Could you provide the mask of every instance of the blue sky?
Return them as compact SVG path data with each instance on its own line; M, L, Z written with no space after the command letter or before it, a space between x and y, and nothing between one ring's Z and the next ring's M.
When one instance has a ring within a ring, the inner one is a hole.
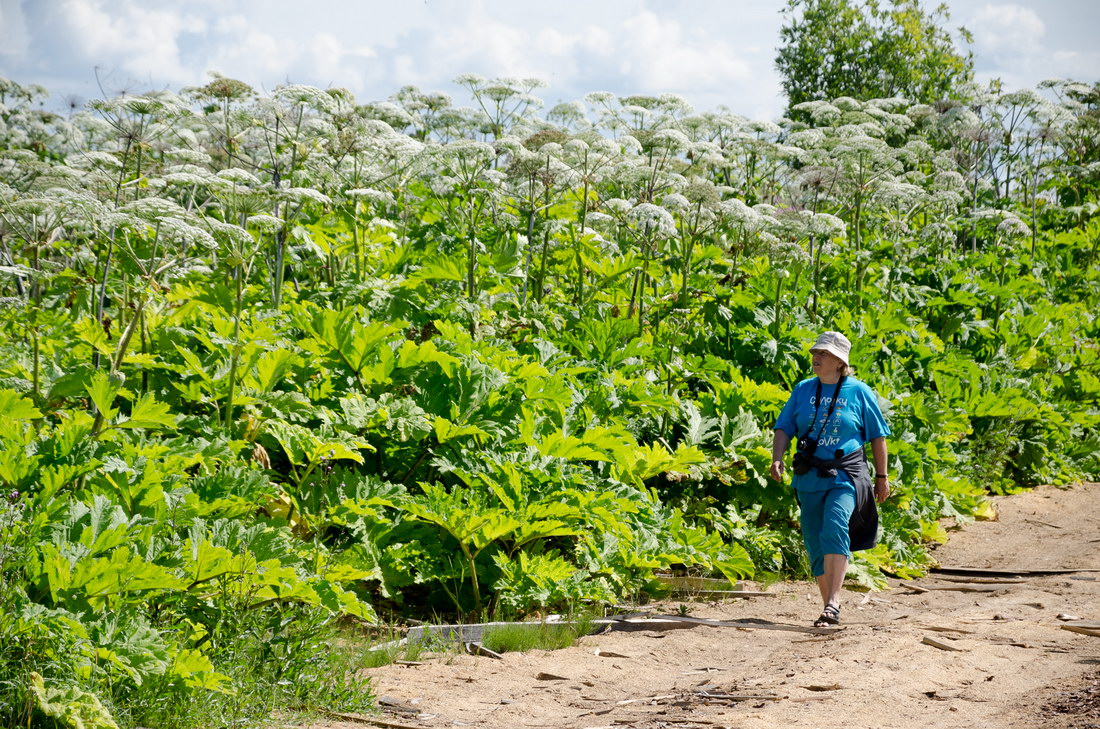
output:
M701 110L724 105L740 114L759 119L777 117L785 106L773 65L784 2L773 0L393 0L0 0L0 74L19 82L44 84L59 99L69 94L85 99L101 97L95 71L108 93L203 84L211 69L268 90L283 82L347 87L362 101L382 100L405 84L452 93L460 104L468 100L451 82L460 73L541 78L550 85L535 92L549 104L576 99L595 89L620 94L678 92ZM1100 3L1093 0L949 0L952 28L964 24L975 36L976 69L980 79L1001 78L1013 89L1053 77L1100 81Z

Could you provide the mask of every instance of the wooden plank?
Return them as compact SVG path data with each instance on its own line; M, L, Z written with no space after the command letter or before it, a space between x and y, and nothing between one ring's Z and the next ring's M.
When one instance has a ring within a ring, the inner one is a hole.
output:
M1047 527L1057 529L1063 529L1063 527L1055 524L1035 519L1026 518L1024 520L1025 522Z
M948 633L973 634L973 631L970 631L961 629L944 627L929 625L921 625L917 627L935 632Z
M1100 629L1084 627L1072 624L1064 624L1060 627L1065 630L1094 637L1100 637Z
M903 582L899 585L908 589L916 590L921 592L934 591L952 591L972 593L985 593L1002 591L1009 588L992 585L970 584L936 585L919 585L912 583Z
M417 726L397 723L356 714L350 714L323 709L319 710L327 716L344 721L366 724L387 729L423 729L422 726Z
M384 695L377 698L377 702L383 709L406 714L415 715L421 713L420 709L405 703L396 698Z
M633 632L650 630L659 631L690 629L697 627L697 623L689 622L683 620L670 618L664 619L656 617L652 618L637 618L613 621L607 625L608 629L617 632Z
M655 615L643 617L623 616L611 624L611 629L617 631L659 630L692 628L701 625L716 627L786 631L824 635L843 630L843 628L818 628L798 626L762 620L729 621L695 618L687 616Z
M479 642L466 642L465 647L467 652L473 655L487 657L502 660L503 656L499 653L485 647Z
M695 694L701 698L707 699L731 701L756 701L760 700L771 701L781 701L784 697L768 694L738 694L712 693L705 691L701 691Z
M922 639L922 643L936 648L941 650L955 652L965 652L965 649L950 645L927 636Z
M735 628L787 631L824 635L841 629L834 628L812 628L771 622L763 620L733 621L722 621L671 615L635 613L628 615L595 619L587 622L593 634L606 629L624 632L649 630L662 631L694 628L700 625ZM426 625L411 627L403 640L371 648L377 650L406 644L415 645L427 642L430 638L457 643L481 643L485 633L499 627L515 628L536 630L558 626L578 626L580 621L562 621L553 623L531 622L494 622L477 624Z
M1100 572L1100 568L1056 568L1052 569L1032 568L1008 569L982 568L947 566L941 566L930 569L932 573L959 575L965 575L995 577L1008 577L1052 575L1094 572Z
M552 623L538 622L495 622L475 624L424 625L409 628L404 642L413 645L423 643L430 638L459 643L481 643L486 632L501 627L536 630L561 626L578 626L580 621L561 621ZM594 632L603 628L614 620L608 619L596 619L588 622Z
M657 695L646 697L621 700L616 702L616 706L623 706L635 703L642 702L658 701L671 698L675 698L676 694L667 694L665 695Z
M984 584L1026 584L1028 580L1021 578L988 577L977 577L973 576L969 577L942 575L934 578L943 581L957 583Z

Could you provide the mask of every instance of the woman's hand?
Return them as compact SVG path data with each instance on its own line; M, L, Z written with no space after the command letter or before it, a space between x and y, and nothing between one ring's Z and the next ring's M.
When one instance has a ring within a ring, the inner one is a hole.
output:
M770 469L770 475L776 481L782 483L785 471L785 467L783 459L790 443L790 437L784 430L776 429L774 433L772 448L772 461Z
M882 503L891 495L891 489L887 478L877 478L875 480L874 491L874 495L877 503Z

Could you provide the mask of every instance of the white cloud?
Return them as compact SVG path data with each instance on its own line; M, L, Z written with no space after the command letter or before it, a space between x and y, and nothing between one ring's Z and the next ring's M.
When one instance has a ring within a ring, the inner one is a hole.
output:
M296 61L299 54L297 41L287 39L281 40L262 31L241 14L219 19L215 26L216 35L214 47L206 58L204 71L214 71L255 84L271 84L282 81L281 75L285 75L289 65Z
M60 16L79 56L98 64L116 64L127 72L163 83L185 83L193 81L193 70L181 63L178 42L179 36L184 33L202 33L207 27L205 19L170 8L149 8L137 2L111 3L109 8L99 0L66 0L60 7Z
M25 17L19 0L0 0L0 56L21 56L27 52L29 45L29 38L27 32Z
M751 78L750 67L721 36L714 37L698 28L687 38L678 21L660 17L650 11L644 11L623 23L619 51L626 59L624 68L646 91L658 93L674 89L680 92L709 90L743 84Z
M996 55L1023 54L1035 53L1041 50L1043 37L1045 33L1045 24L1034 10L1015 4L987 4L978 10L966 24L974 35L976 49L979 54L987 53Z
M1052 56L1048 76L1059 78L1067 78L1084 82L1097 81L1097 75L1100 71L1100 51L1056 51Z
M313 36L307 49L309 76L323 86L333 85L361 89L364 85L364 62L368 62L377 55L373 49L364 45L346 48L340 39L329 33L322 32Z
M426 33L412 34L393 40L392 60L380 48L380 57L392 62L393 76L401 83L436 86L466 70L488 76L538 77L551 83L546 96L562 95L578 97L597 87L615 87L619 93L661 93L666 92L706 94L711 105L718 94L729 103L734 92L748 92L754 81L749 64L723 36L724 28L686 28L677 21L645 9L626 18L613 31L603 26L578 24L541 27L535 24L509 23L486 15L478 7L452 26L433 28ZM771 112L773 93L768 93L766 104Z
M972 9L964 24L974 33L976 77L982 83L998 78L1009 90L1032 87L1046 78L1070 78L1093 82L1100 73L1100 52L1093 50L1095 40L1087 33L1085 41L1073 34L1080 29L1073 25L1070 4L1049 0L1042 4L1035 2L1029 7L1019 4L986 4ZM1054 24L1050 35L1044 18L1050 19Z

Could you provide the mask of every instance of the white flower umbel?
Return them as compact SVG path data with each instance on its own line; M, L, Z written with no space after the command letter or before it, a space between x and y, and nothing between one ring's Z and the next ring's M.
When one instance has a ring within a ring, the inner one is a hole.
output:
M281 219L268 214L249 215L246 220L246 226L266 232L274 232L284 228L284 221Z
M671 238L676 237L677 233L675 220L669 211L662 207L649 203L641 203L633 208L628 215L628 219L638 230L646 233L650 236L658 238Z
M258 187L262 184L258 178L250 172L241 168L231 167L217 172L216 175L221 178L239 185Z
M1017 217L1012 215L1006 215L1004 219L997 225L996 230L998 234L1010 239L1022 239L1030 237L1032 232L1030 227Z

